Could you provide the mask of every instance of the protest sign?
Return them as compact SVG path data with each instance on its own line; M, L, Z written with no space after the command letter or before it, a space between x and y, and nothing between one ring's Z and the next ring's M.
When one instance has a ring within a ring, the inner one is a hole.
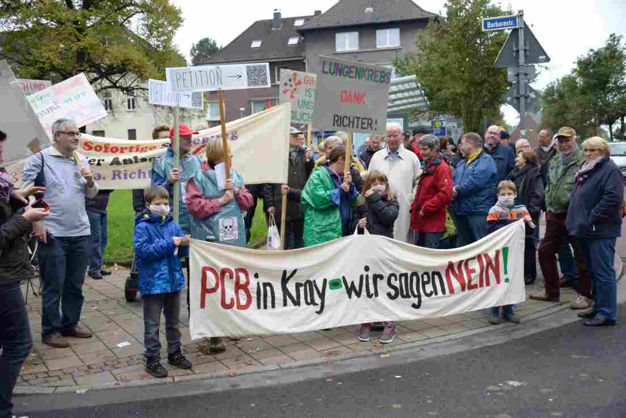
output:
M356 235L342 238L309 248L280 252L255 250L192 240L190 251L191 274L190 278L191 338L298 333L370 322L411 320L447 316L497 306L520 303L526 299L523 270L525 224L520 220L468 246L451 250L435 250L409 245L380 235Z
M316 128L330 130L343 130L351 132L360 132L385 134L389 87L392 72L389 68L342 60L335 58L320 56L317 74L317 87L313 123Z
M16 81L26 96L37 92L46 89L52 85L51 81L47 80L22 79L21 79L17 79Z
M286 184L288 176L290 105L289 103L273 107L264 111L227 123L226 127L228 131L227 135L233 159L232 165L243 177L245 184L277 183ZM221 126L217 126L200 132L192 137L192 152L205 161L205 144L210 140L221 140L222 136Z
M248 63L244 64L235 64L209 65L188 67L166 68L166 78L173 92L177 92L231 90L270 87L270 75L268 63Z
M296 123L311 124L313 115L315 107L316 76L315 74L289 70L281 69L280 74L279 103L291 103L291 122Z
M129 140L105 138L82 134L80 143L79 152L87 157L94 179L98 184L100 189L138 189L150 187L152 164L154 160L164 154L166 150L163 146L169 143L170 139L156 140Z
M148 100L149 104L174 107L174 106L178 106L182 108L203 110L203 96L201 92L189 92L175 93L170 90L169 84L165 81L149 79L148 84L149 93Z
M39 147L49 143L48 137L39 123L36 115L28 102L26 97L18 83L12 70L6 61L0 61L0 129L7 134L7 139L3 144L3 157L4 161L0 161L0 166L9 165L29 155L32 151L36 151Z
M51 139L52 137L51 127L53 123L60 118L68 118L74 120L79 128L80 127L87 125L107 116L107 113L102 104L89 83L83 72L77 75L27 97L43 128Z

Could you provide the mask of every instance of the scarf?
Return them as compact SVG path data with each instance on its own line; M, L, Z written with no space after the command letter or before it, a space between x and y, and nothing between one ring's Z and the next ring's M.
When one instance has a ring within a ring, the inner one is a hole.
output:
M575 175L575 181L579 184L585 181L590 175L593 170L600 162L604 161L606 157L601 157L588 162L584 163Z
M4 172L0 172L0 201L5 203L9 202L11 194L13 190L13 179L11 174Z

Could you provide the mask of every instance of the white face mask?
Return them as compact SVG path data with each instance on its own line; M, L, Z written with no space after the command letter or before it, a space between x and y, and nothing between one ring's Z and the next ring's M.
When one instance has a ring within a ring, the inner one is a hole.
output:
M386 190L386 186L384 185L374 185L376 186L372 186L371 189L373 192L381 194L385 192Z
M155 204L149 206L149 209L152 214L159 216L166 216L170 213L170 208L169 204Z
M505 207L510 207L514 206L514 203L516 196L499 196L498 198L498 202L502 205L507 206Z

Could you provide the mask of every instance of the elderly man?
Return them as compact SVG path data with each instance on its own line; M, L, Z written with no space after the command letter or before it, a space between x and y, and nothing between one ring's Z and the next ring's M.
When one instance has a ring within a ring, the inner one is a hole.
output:
M486 236L486 218L489 211L495 202L498 173L494 159L483 150L481 137L476 133L465 133L462 138L460 144L460 150L464 157L457 165L453 175L453 200L452 209L455 216L457 231L457 245L461 247L472 243Z
M372 135L369 139L369 144L365 150L359 155L359 157L363 163L366 169L369 167L372 158L374 154L380 150L381 144L383 141L383 137L379 135Z
M556 140L552 137L549 129L545 128L539 132L538 137L539 146L535 150L537 156L538 162L542 167L542 174L544 179L544 183L547 182L547 178L549 162L552 160L557 153L556 146Z
M369 172L376 171L380 171L387 175L391 189L396 195L399 205L399 215L394 224L394 239L404 242L412 242L409 238L410 216L409 212L412 199L415 195L418 180L421 173L420 161L415 154L405 149L402 143L402 128L396 124L392 124L387 126L387 147L379 151L372 157L369 168Z
M501 144L501 128L495 125L491 125L485 132L485 138L484 151L492 157L496 164L497 172L496 183L506 179L508 175L515 165L515 157L513 151L509 146Z
M560 298L559 278L556 261L556 255L568 238L568 234L565 222L570 200L575 184L575 176L584 161L582 152L578 149L575 130L569 127L562 127L557 134L557 148L560 155L550 162L545 195L546 207L546 228L545 235L538 250L540 266L545 280L545 291L537 294L531 294L529 298L537 300L558 302ZM579 297L570 305L572 309L588 309L591 305L591 282L584 264L583 257L578 248L574 239L570 236L569 240L574 249L574 253L579 273Z
M26 189L32 185L45 186L44 200L50 207L50 215L34 227L34 234L40 241L38 252L39 266L43 285L42 300L42 342L52 347L59 348L69 347L69 342L63 337L90 338L92 333L78 325L84 300L82 288L89 258L90 225L85 206L85 197L94 198L98 192L98 187L93 178L86 158L76 152L79 145L80 133L74 121L67 119L59 119L52 124L53 145L31 156L24 164L22 189Z
M528 151L532 150L532 146L528 140L524 138L519 138L515 143L515 153L518 154L521 152Z

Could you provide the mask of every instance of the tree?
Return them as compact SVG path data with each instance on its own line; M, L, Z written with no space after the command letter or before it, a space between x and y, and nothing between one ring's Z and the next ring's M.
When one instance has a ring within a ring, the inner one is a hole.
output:
M513 13L490 4L488 0L449 0L446 5L446 17L440 20L433 20L417 38L417 53L407 55L394 63L401 74L415 74L426 94L432 110L442 113L448 113L462 119L466 130L479 131L481 121L485 118L497 118L500 114L499 109L509 85L507 81L506 70L493 67L495 60L506 38L506 34L501 31L483 32L481 28L481 18Z
M557 129L562 126L568 126L572 127L580 134L587 136L593 131L592 124L589 117L591 113L585 106L585 102L583 97L579 81L574 75L568 75L554 82L547 86L542 95L543 112L542 113L542 124Z
M217 45L216 41L208 37L206 37L193 44L190 52L192 64L194 66L206 64L211 56L219 52L221 48Z
M141 81L150 78L162 78L165 68L169 66L185 66L184 58L173 48L172 39L182 22L180 10L165 0L53 0L49 1L27 0L0 0L0 56L8 60L20 77L47 79L56 83L83 71L98 92L107 89L119 89L126 92L141 89Z

